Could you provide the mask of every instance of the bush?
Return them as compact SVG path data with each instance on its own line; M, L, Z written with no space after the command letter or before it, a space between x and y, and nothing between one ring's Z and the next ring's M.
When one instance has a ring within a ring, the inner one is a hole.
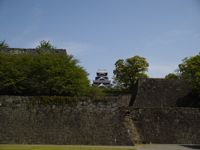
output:
M166 79L179 79L178 75L177 75L174 73L170 73L166 75L165 78Z

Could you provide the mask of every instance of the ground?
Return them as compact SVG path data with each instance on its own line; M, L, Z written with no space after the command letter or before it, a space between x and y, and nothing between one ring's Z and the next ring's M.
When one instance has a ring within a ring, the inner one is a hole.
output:
M136 145L137 150L200 150L200 145L190 145L186 144L188 145L182 144L146 144L144 145Z
M118 146L77 146L61 145L7 145L1 144L0 146L0 150L137 150L133 147L131 146L122 146L124 147Z
M0 146L0 150L200 150L200 145L196 145L172 144L149 144L132 146L81 146L57 145L7 145L1 144Z

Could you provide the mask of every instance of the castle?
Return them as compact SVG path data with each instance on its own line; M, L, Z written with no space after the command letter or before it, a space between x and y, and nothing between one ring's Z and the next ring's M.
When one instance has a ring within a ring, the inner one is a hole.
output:
M191 88L188 84L181 80L154 79L148 78L146 79L139 79L134 90L131 94L114 96L98 97L77 97L55 96L20 96L0 95L0 144L54 144L87 145L133 145L137 143L190 144L200 144L200 113L199 108L185 107L180 103L183 101L192 101L193 97L190 96ZM97 86L110 87L111 85L105 70L99 70L93 84ZM27 49L9 49L6 52L16 53L27 52ZM34 53L35 49L29 49L30 51ZM65 52L65 50L58 50L58 52Z
M99 87L104 87L108 88L111 87L111 81L109 80L107 74L108 76L108 72L104 69L98 69L96 73L95 81L94 79L93 81L93 85Z

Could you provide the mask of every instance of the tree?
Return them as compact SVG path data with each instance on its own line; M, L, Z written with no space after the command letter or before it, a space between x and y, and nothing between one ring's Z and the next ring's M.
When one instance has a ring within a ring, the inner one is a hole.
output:
M131 90L134 88L136 81L140 78L147 78L147 74L145 73L148 69L149 64L148 63L145 58L138 56L133 56L135 57L128 58L125 60L121 59L117 60L115 64L115 68L113 72L114 74L114 80L118 87L126 89Z
M42 40L38 46L37 45L36 49L41 50L53 50L57 48L49 42L51 41L48 41Z
M4 41L0 41L0 49L3 48L8 48L9 46L5 41L4 39Z
M27 95L64 95L71 96L86 95L89 89L89 81L87 77L87 73L82 67L78 65L78 61L71 56L66 54L60 53L47 53L43 51L34 54L30 53L24 53L12 54L4 52L0 52L0 94Z
M193 92L199 95L200 97L200 52L199 54L191 57L187 57L184 59L183 59L181 64L179 64L179 68L180 76L181 78L187 81L191 84L193 88Z
M71 96L78 95L82 95L88 90L89 86L89 80L88 80L86 71L80 66L77 64L77 60L75 59L70 55L64 55L61 53L40 53L35 56L38 56L34 58L34 63L31 70L32 72L32 79L33 85L35 85L32 90L39 94L41 93L45 93L49 95L67 95ZM41 91L38 90L41 89ZM36 83L38 84L33 84Z
M170 73L166 75L165 78L166 79L178 79L179 78L178 75L177 75L174 73Z

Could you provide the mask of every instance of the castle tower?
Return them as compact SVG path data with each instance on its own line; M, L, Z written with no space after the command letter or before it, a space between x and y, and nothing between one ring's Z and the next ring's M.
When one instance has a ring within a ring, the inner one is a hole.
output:
M108 72L104 69L98 69L96 73L95 81L94 79L93 81L93 85L99 87L107 87L105 88L110 87L111 87L111 82L108 78L108 76L107 78Z

